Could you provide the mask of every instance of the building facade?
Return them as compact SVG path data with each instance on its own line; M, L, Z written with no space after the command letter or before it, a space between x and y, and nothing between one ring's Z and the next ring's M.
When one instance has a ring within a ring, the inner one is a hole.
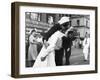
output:
M38 33L43 33L48 31L53 25L53 24L57 23L59 19L63 16L65 15L63 14L57 14L43 13L36 13L30 12L26 12L25 15L25 19L26 23L25 21L25 26L26 32L25 30L26 38L26 42L28 39L28 37L31 31L35 28L36 29Z
M86 32L90 34L90 19L88 15L76 15L78 16L72 15L71 18L71 26L75 27L79 33L80 35L80 37L84 38L86 33Z
M39 13L27 12L25 13L26 17L25 15L25 20L26 22L25 23L26 27L25 25L26 33L25 31L26 37L26 42L31 31L32 30L35 28L36 29L38 33L43 33L49 30L53 25L53 24L57 23L62 16L69 16L71 21L71 26L75 27L80 35L80 37L84 38L86 32L90 33L90 21L89 23L90 20L89 15L75 15L69 14L71 15L65 14L58 14L44 13Z

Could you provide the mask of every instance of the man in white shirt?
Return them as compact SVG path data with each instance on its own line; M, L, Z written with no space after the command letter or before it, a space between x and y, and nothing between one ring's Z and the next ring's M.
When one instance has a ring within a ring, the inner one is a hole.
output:
M90 40L89 35L90 34L86 33L83 43L83 51L84 57L84 61L87 61L88 59L89 52L90 44Z

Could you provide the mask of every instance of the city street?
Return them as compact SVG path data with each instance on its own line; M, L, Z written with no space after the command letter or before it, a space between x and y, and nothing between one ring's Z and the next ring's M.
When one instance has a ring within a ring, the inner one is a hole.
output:
M83 50L82 52L83 49L76 48L72 47L72 50L70 58L70 65L80 65L89 64L89 61L84 61Z

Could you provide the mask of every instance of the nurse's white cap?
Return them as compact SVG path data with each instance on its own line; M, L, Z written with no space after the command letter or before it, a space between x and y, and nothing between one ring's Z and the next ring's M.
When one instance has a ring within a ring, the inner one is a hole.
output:
M63 17L57 22L60 24L64 24L62 23L69 22L70 21L69 17L64 16L65 17Z

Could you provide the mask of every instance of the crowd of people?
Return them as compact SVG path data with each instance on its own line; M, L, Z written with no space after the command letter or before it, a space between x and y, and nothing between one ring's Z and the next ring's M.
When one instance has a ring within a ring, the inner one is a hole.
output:
M30 65L28 66L31 66L35 68L36 67L43 67L58 66L62 66L63 64L63 55L65 55L65 65L70 65L70 63L71 49L73 42L74 41L78 39L74 34L74 27L70 26L70 21L69 17L63 16L65 17L63 17L59 20L57 24L54 24L54 25L49 31L44 34L44 36L37 37L37 33L35 29L31 31L31 33L29 37L29 41L28 54L28 59L27 59ZM88 60L89 50L90 49L89 44L90 46L89 41L89 35L87 32L85 38L83 42L83 47L84 61ZM80 42L81 43L80 48L82 45L82 43Z

